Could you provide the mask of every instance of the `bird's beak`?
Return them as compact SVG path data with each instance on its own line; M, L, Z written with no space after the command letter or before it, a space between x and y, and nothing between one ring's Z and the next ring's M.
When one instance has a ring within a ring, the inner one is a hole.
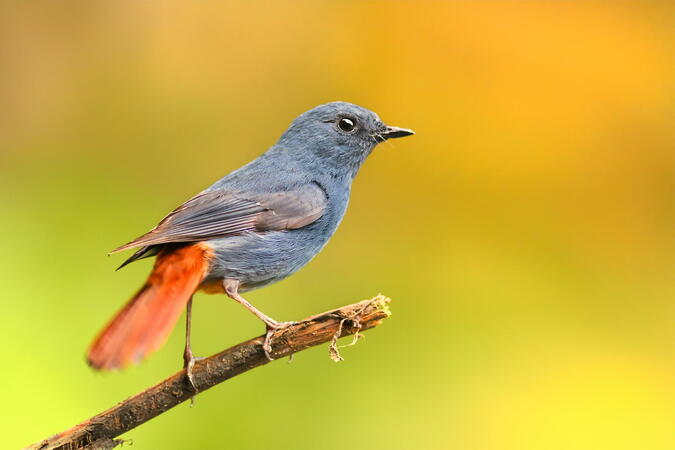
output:
M412 130L391 126L387 126L385 131L379 134L385 139L398 138L412 135L416 134Z

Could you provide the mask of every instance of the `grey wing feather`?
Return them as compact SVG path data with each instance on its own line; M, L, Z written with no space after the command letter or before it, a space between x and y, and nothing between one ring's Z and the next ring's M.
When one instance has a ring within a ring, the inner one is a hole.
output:
M315 184L309 184L295 190L267 193L254 193L223 191L206 191L192 198L165 217L154 229L142 236L116 249L112 253L135 247L144 247L168 243L191 242L210 239L251 231L291 230L306 226L322 216L327 200L323 190Z
M259 215L256 221L256 229L260 231L292 229L298 229L314 222L322 216L326 205L327 199L323 190L314 183L300 190L281 192L266 194L262 197L257 197L258 202L266 208L265 212Z

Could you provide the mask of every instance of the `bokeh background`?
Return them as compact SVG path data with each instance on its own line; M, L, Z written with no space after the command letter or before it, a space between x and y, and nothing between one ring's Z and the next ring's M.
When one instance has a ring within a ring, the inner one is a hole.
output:
M97 331L142 283L152 263L146 260L114 273L124 255L106 256L107 251L149 229L173 207L270 147L296 115L318 104L339 99L368 106L389 123L414 129L418 135L378 147L356 179L349 213L331 243L308 267L283 283L249 294L249 299L274 318L287 321L383 293L392 298L393 316L356 346L344 350L345 362L332 363L324 346L250 372L198 396L194 409L184 404L124 436L139 449L597 449L675 449L674 322L675 11L672 2L509 1L227 2L15 2L0 5L0 266L2 317L0 321L3 448L17 448L59 432L180 369L183 331L176 330L167 346L139 367L118 374L97 374L85 366L84 351ZM193 341L196 354L208 355L263 331L255 318L226 297L199 295L195 304Z

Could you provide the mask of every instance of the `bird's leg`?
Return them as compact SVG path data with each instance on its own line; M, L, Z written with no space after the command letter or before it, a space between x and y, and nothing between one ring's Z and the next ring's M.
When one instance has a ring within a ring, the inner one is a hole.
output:
M272 337L276 331L287 327L296 323L297 322L278 322L261 312L251 304L238 293L239 284L239 280L226 278L223 282L225 293L231 298L241 304L265 323L267 330L263 346L264 353L271 362L273 359L270 354L271 350L271 343Z
M198 359L194 357L191 348L190 340L191 328L191 320L192 300L191 296L186 307L186 325L185 348L183 357L184 361L184 366L188 380L192 388L195 392L199 392L198 391L195 385L192 371L196 360Z

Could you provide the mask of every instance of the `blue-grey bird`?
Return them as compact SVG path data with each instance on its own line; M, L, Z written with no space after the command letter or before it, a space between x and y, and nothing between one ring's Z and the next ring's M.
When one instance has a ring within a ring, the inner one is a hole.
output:
M192 296L198 289L210 293L224 293L244 306L263 321L268 329L262 349L269 358L273 333L287 325L268 317L244 299L240 293L267 285L288 277L310 261L325 245L337 228L346 211L353 179L361 166L377 144L388 139L413 135L411 130L385 125L375 113L357 105L344 102L332 102L307 111L294 120L276 144L255 160L227 175L171 212L151 231L113 251L137 248L136 252L121 265L156 255L154 267L146 283L98 335L88 351L88 362L94 368L104 370L121 368L141 360L164 343L183 310L187 307L186 336L184 361L191 383L194 360L190 345L190 324Z

